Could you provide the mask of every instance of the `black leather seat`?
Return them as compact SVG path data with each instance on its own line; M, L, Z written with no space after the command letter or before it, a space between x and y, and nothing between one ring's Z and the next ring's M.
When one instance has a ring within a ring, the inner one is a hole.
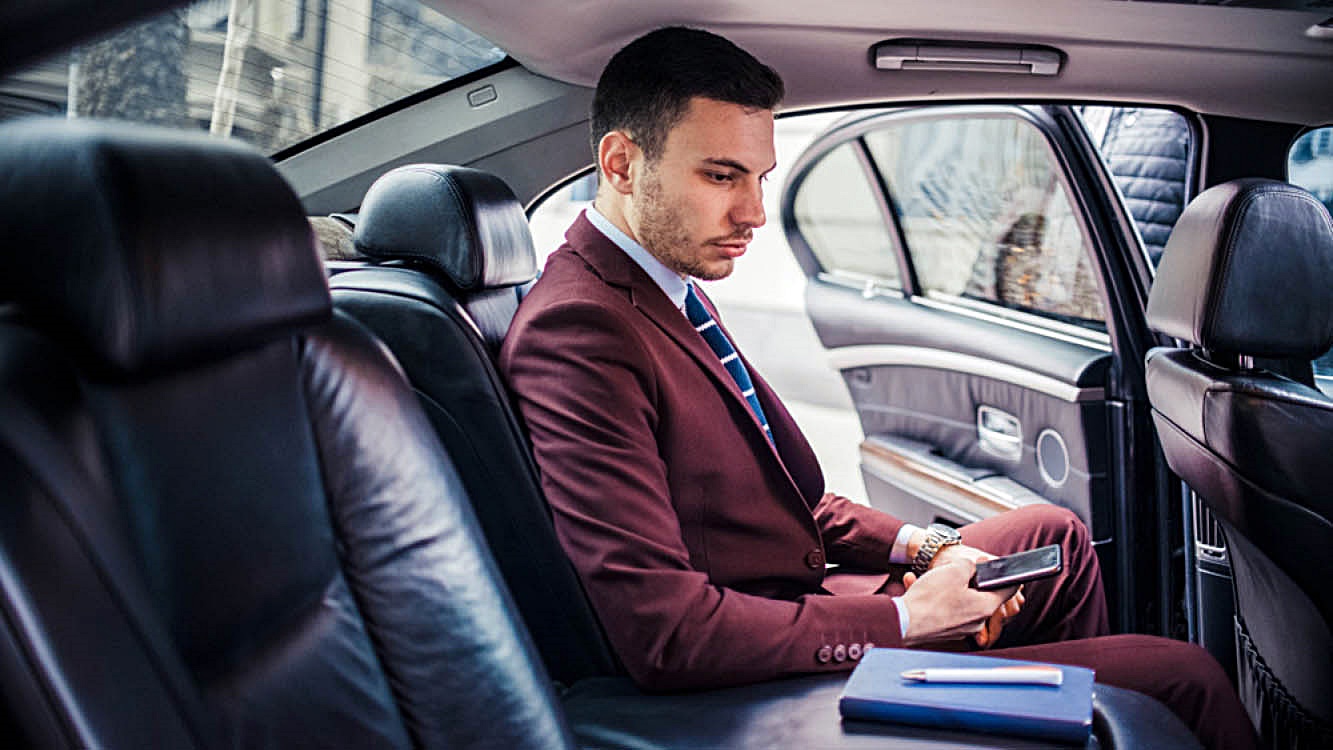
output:
M1329 583L1333 557L1333 401L1314 386L1310 362L1333 344L1333 224L1325 207L1304 190L1281 182L1254 179L1229 182L1202 193L1185 209L1170 238L1148 304L1148 321L1154 329L1186 342L1185 348L1157 348L1148 353L1147 384L1155 422L1170 467L1202 498L1222 526L1232 567L1237 609L1238 666L1241 696L1262 735L1273 747L1333 747L1333 587Z
M525 214L506 184L492 175L468 168L421 164L392 169L373 184L362 203L354 235L357 250L373 262L363 268L339 272L329 280L335 306L361 321L388 345L403 366L431 422L459 468L488 541L551 675L565 685L590 676L620 673L571 565L556 541L532 456L492 359L519 304L518 288L536 275L536 257Z
M670 695L647 695L636 689L612 658L582 590L556 540L527 444L491 360L517 306L516 287L536 274L532 242L521 207L501 180L476 170L438 165L415 165L390 171L374 184L362 204L355 234L358 250L377 265L336 274L331 281L335 305L369 325L398 356L470 489L484 530L552 673L563 681L562 701L579 742L591 748L830 748L838 750L883 747L1039 747L1040 743L839 720L836 703L846 676L822 675L737 688ZM1197 747L1183 725L1158 702L1128 691L1097 686L1096 732L1102 747Z
M0 322L0 682L8 747L154 747L561 748L573 746L560 706L495 571L456 473L391 357L358 323L332 311L324 276L301 205L264 155L220 140L62 120L37 120L0 128L0 299L15 300Z

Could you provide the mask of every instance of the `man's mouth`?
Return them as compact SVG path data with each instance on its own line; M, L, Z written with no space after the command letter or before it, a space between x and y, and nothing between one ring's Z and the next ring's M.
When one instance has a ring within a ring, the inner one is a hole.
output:
M749 243L741 241L724 241L713 243L719 247L731 258L738 258L746 252Z
M711 243L721 248L732 258L740 257L746 250L752 239L752 235L748 233L744 236L735 236L715 241Z

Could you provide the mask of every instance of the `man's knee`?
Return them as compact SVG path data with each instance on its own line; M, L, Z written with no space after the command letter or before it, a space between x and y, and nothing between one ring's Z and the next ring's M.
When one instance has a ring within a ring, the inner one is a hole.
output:
M1120 676L1122 680L1135 679L1143 684L1136 689L1155 695L1179 708L1188 707L1196 710L1218 701L1230 702L1234 695L1228 676L1216 660L1203 648L1195 644L1154 636L1127 634L1109 637L1119 652L1127 655L1125 659L1113 661L1118 669L1133 670L1137 674ZM1102 670L1110 671L1109 665Z
M1021 514L1033 538L1034 546L1049 544L1060 544L1072 549L1084 548L1091 544L1090 534L1086 526L1075 513L1066 508L1051 504L1042 503L1020 507L1010 513Z

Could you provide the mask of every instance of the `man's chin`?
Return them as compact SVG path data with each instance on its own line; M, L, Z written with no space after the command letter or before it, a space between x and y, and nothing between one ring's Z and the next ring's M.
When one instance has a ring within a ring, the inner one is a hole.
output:
M728 277L734 270L734 259L725 259L697 267L689 274L697 279L705 281L716 281Z

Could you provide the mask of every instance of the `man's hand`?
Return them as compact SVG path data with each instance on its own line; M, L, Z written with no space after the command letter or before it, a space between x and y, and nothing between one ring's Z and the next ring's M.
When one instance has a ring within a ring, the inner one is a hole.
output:
M1021 584L1015 593L1008 599L987 619L982 628L974 637L979 648L986 649L993 645L998 639L1007 620L1018 614L1025 600Z
M1017 614L1025 600L1020 585L1015 593L988 618L982 628L974 637L979 648L989 648L998 639L1006 621ZM939 564L944 564L961 559L967 559L974 565L997 557L980 549L961 544L947 546L940 550L932 562L932 568Z
M969 583L975 571L974 554L992 557L979 550L956 545L945 549L961 549L942 560L938 556L928 571L919 577L909 572L903 578L908 591L902 596L910 614L908 630L904 637L904 646L974 636L979 646L985 648L997 641L1005 620L1018 612L1024 602L1018 587L983 592L970 588Z

